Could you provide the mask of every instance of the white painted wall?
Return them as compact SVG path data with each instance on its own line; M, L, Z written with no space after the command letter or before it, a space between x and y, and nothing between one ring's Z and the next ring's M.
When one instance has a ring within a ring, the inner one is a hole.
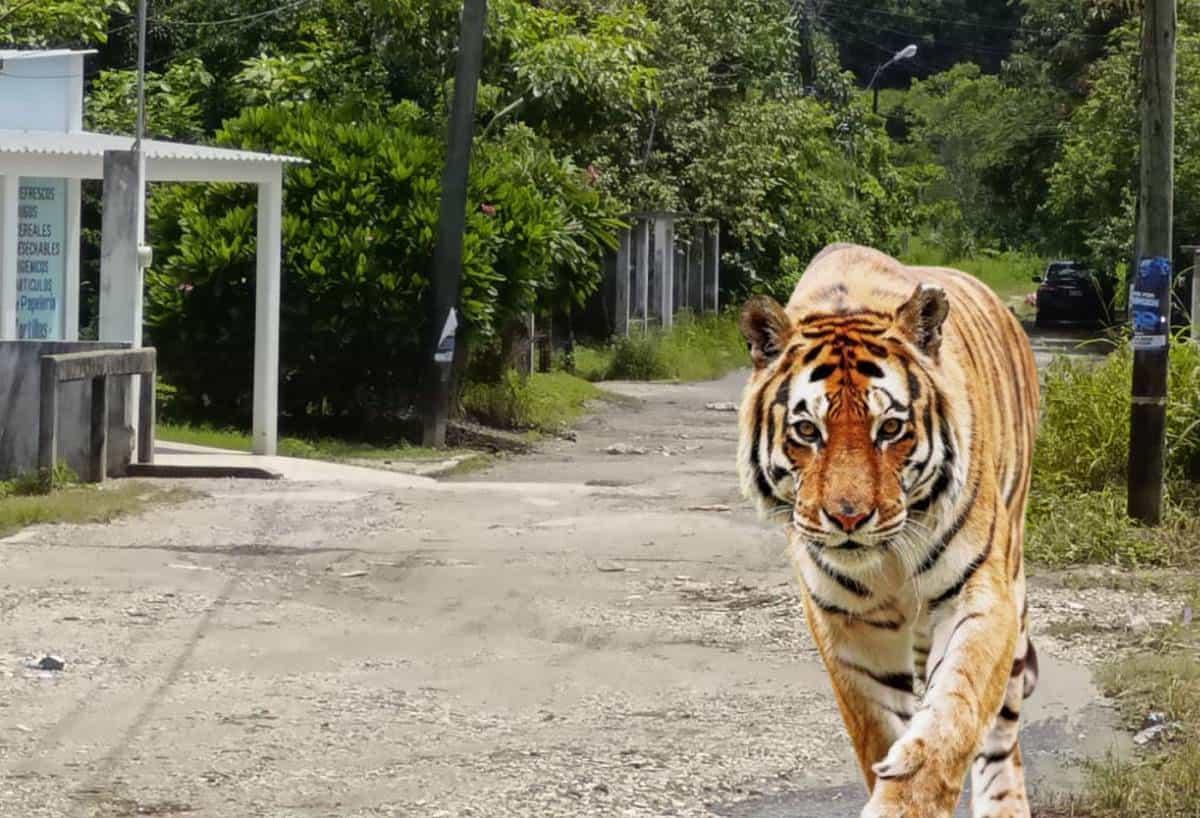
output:
M17 130L82 131L83 73L83 52L65 54L40 56L35 53L29 55L0 57L0 127Z
M79 132L82 128L84 52L24 52L0 51L0 128L11 130ZM64 269L56 278L56 295L58 299L58 319L54 322L52 338L74 340L78 339L78 278L80 243L80 198L78 180L66 181L65 220L65 235L57 238L64 243ZM17 295L16 256L4 248L13 242L17 225L10 212L15 205L0 200L0 339L17 338L14 312ZM18 178L10 173L0 193L9 197Z

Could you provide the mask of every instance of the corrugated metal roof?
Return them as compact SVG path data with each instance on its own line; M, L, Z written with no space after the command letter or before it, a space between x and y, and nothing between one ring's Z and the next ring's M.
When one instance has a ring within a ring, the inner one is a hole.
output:
M57 132L0 130L0 154L35 154L55 156L81 156L101 159L106 150L132 150L133 137L85 132ZM248 162L282 164L287 163L308 163L303 158L239 150L144 139L142 144L147 160L178 160L194 162Z
M85 50L57 49L43 50L28 50L0 49L0 60L25 60L50 58L80 54L85 55L98 53L95 49Z

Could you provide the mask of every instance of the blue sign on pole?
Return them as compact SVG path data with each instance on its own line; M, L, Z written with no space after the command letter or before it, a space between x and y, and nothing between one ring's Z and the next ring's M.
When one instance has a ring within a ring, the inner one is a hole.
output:
M1148 257L1140 260L1133 287L1130 294L1130 310L1133 327L1132 345L1134 349L1164 349L1167 345L1169 329L1166 313L1170 291L1172 267L1170 259L1162 257Z

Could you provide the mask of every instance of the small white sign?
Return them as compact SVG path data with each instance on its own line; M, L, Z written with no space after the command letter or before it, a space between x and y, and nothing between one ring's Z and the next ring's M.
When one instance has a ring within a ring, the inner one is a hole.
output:
M1132 348L1136 350L1145 350L1162 349L1166 347L1168 338L1164 335L1156 334L1154 335L1134 335L1131 342Z
M455 336L458 323L456 309L451 308L439 339L439 343L433 359L438 363L451 363L453 359L455 343Z

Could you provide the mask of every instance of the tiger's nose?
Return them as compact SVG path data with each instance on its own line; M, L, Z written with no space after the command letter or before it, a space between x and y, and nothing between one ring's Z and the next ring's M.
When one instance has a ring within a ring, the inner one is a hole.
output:
M825 515L838 526L843 532L850 533L861 527L875 513L871 511L865 511L846 502L841 502L835 512L825 508Z

